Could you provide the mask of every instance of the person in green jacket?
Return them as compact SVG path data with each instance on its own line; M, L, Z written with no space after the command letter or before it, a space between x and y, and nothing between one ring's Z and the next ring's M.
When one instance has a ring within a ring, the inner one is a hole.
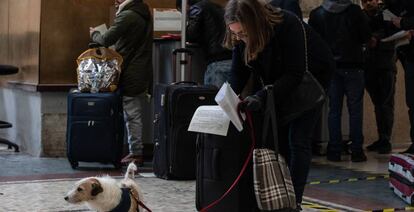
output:
M134 161L138 166L143 165L142 120L143 104L148 98L147 92L151 89L153 72L152 61L153 26L151 13L148 6L141 0L115 0L115 5L117 9L115 20L113 25L103 34L91 28L91 35L92 41L104 46L108 47L115 44L115 50L121 54L124 60L122 66L122 70L120 78L119 85L122 96L124 114L128 136L129 150L129 154L121 160L122 163L128 163Z

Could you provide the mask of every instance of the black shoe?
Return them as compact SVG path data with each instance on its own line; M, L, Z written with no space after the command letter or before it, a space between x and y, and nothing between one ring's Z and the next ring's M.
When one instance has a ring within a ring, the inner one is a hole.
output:
M352 152L351 155L351 161L354 162L362 162L367 161L367 158L363 151L362 150L360 151Z
M351 140L345 140L343 141L342 142L342 150L343 154L348 155L352 154L351 153L351 149L350 151L352 142Z
M411 144L408 149L400 153L405 153L414 154L414 144Z
M339 152L329 152L328 150L327 155L327 160L329 161L336 162L340 162L341 160L341 153Z
M376 141L366 147L367 150L370 151L375 151L381 146L383 141L379 140Z
M301 203L297 203L296 209L292 210L295 212L299 212L302 211Z
M391 152L392 148L391 143L388 141L384 141L381 145L377 147L377 152L380 154L389 154Z

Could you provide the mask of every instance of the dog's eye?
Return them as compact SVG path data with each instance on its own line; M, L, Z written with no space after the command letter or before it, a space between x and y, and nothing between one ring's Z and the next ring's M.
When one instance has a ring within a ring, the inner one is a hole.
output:
M81 192L83 189L79 187L77 189L78 192Z

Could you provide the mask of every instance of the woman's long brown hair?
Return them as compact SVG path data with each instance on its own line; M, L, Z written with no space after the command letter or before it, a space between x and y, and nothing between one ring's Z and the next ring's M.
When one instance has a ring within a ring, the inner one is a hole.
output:
M226 6L225 11L224 18L227 26L230 24L232 23L239 22L247 36L246 45L244 55L244 60L246 64L251 61L257 58L258 53L262 51L273 35L273 29L275 25L281 23L283 20L281 9L272 7L269 3L265 5L257 0L230 0ZM226 27L226 32L224 42L224 46L231 49L238 42L235 37L231 32L228 27Z

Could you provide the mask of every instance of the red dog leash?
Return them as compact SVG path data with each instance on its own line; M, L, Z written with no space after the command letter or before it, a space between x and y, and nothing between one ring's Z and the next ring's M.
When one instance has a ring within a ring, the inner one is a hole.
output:
M130 189L130 193L139 206L143 207L145 209L149 212L152 212L144 203L137 198L131 190ZM141 212L139 210L139 207L137 207L137 212Z

